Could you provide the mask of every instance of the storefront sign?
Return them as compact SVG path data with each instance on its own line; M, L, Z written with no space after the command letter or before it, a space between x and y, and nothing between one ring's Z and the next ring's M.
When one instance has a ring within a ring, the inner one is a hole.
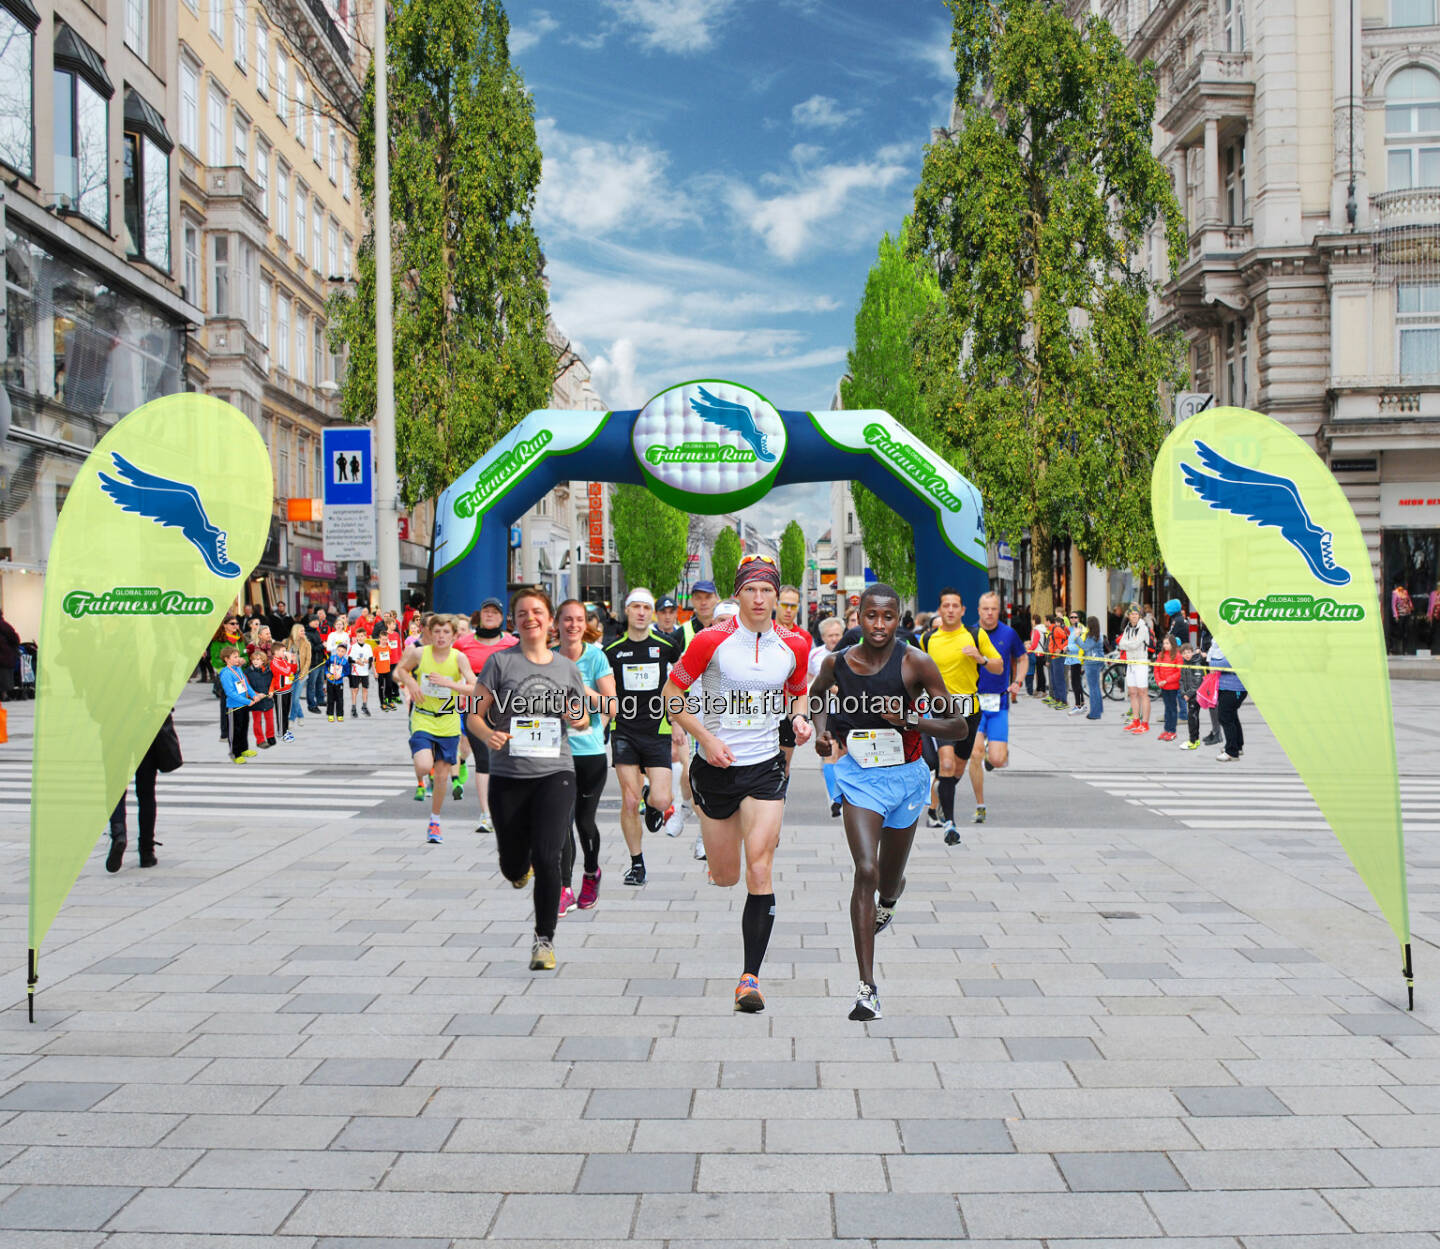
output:
M1393 482L1380 485L1381 525L1386 528L1440 528L1440 483Z
M589 515L588 520L589 559L592 564L603 563L605 554L604 535L604 485L599 482L590 482L588 488Z
M323 579L334 579L337 574L337 567L336 563L323 558L321 552L312 548L301 548L301 573L303 577L307 577Z

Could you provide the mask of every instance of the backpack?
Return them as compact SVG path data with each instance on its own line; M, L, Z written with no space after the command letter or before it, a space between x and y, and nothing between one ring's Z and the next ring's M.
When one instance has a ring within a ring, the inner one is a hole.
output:
M1218 684L1221 673L1217 670L1207 673L1196 694L1197 703L1202 707L1211 708L1218 706Z
M1049 651L1053 654L1063 654L1068 641L1068 631L1059 625L1051 627Z

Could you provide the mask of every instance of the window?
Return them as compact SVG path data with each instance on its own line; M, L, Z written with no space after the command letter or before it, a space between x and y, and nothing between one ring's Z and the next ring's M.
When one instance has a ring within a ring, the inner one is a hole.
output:
M1402 380L1413 381L1440 378L1440 282L1402 282L1397 284L1397 314L1399 370Z
M292 244L297 259L301 261L305 260L305 244L307 228L307 194L303 184L297 180L294 200L295 208L294 223L295 227Z
M1246 406L1248 395L1248 322L1244 320L1227 322L1224 331L1224 359L1227 403L1234 406Z
M352 150L349 138L345 138L342 142L342 159L341 182L342 195L347 202L351 197L352 173Z
M307 319L297 302L293 326L294 336L292 358L295 379L303 383L308 382L307 373L306 327Z
M289 348L291 328L291 319L290 315L291 303L289 296L281 294L278 303L278 319L275 343L275 359L276 367L286 372L289 368Z
M324 142L320 114L320 99L318 91L312 91L312 99L314 103L315 115L312 120L311 139L313 160L318 167L322 164Z
M288 240L289 224L289 169L282 160L277 165L275 230L281 240Z
M254 175L261 192L261 201L266 219L270 221L270 199L269 176L271 152L268 143L257 132Z
M108 101L114 90L98 54L64 23L56 21L54 97L55 185L63 206L108 231L110 220L110 198L108 176Z
M1391 0L1391 16L1390 25L1395 27L1431 25L1436 24L1436 0Z
M317 386L325 380L323 365L323 348L324 330L323 323L320 318L316 318L313 323L312 338L312 358L313 380Z
M306 85L297 66L293 90L295 114L294 120L296 137L303 150L308 144L309 122L306 99Z
M255 29L255 43L254 70L256 90L263 97L268 95L269 87L269 34L267 26L257 14Z
M233 146L234 152L233 163L248 172L248 146L249 118L238 108L234 111L233 126Z
M317 193L312 200L312 230L310 260L315 269L319 269L323 259L323 223L324 217L322 203Z
M0 2L0 162L28 177L34 176L34 20L39 20L34 13L23 6L15 12Z
M134 90L126 88L124 113L123 191L122 198L128 256L140 258L168 273L171 266L171 242L169 156L172 144L160 114Z
M1225 174L1225 193L1227 224L1240 225L1248 219L1245 165L1245 136L1242 135L1224 148Z
M1245 50L1246 42L1244 7L1244 0L1222 0L1221 7L1223 47L1225 51L1238 52Z
M230 280L230 244L229 235L222 233L215 233L212 237L211 315L215 317L226 317L230 315L231 303Z
M328 177L332 184L338 184L339 178L338 133L336 123L332 120L328 126Z
M180 66L180 142L193 154L199 154L198 128L199 122L198 112L199 70L187 59L182 59Z
M289 60L283 48L277 45L276 52L275 79L275 109L282 123L288 125Z
M143 60L148 60L149 44L149 0L125 0L124 17L124 43Z
M183 268L182 279L185 296L189 301L198 305L201 297L200 282L199 227L188 221L183 225Z
M225 0L209 0L210 5L209 12L209 32L223 48L224 42L224 24Z
M324 492L323 483L322 457L318 448L313 463L313 495L317 498L322 497Z
M239 244L240 271L235 303L235 315L248 324L252 323L257 313L259 292L257 253L252 244L241 238Z
M262 277L260 282L258 311L255 321L259 342L268 349L271 341L270 322L273 300L273 287L270 279Z
M233 53L235 64L243 70L246 69L248 41L247 19L248 15L246 0L229 0L232 6L233 22Z
M224 92L212 82L209 94L209 128L207 158L210 167L220 167L228 164L228 156L225 150L225 115L228 101Z
M290 474L289 440L289 430L280 430L278 440L279 446L277 455L278 493L281 497L289 497L292 489Z
M308 440L303 431L297 435L298 459L298 469L297 484L298 490L302 495L309 488L310 478L308 460Z
M343 238L341 275L345 281L351 281L353 261L353 242L347 233Z
M331 278L338 275L340 271L338 265L339 258L338 249L339 230L337 221L332 216L328 224L327 247L326 256L327 260L326 275Z
M1430 70L1417 66L1411 66L1394 74L1386 87L1386 110L1387 188L1391 190L1440 186L1440 77Z

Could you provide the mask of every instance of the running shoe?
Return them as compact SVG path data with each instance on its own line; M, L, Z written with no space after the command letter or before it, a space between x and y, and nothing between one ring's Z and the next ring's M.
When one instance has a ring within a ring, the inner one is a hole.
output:
M1082 704L1069 709L1067 714L1072 715L1083 714L1085 710Z
M1140 731L1140 721L1131 720L1124 725L1122 731L1129 733L1136 733Z
M425 791L427 796L433 795L433 775L427 775L424 785Z
M587 873L582 875L582 886L576 906L580 909L590 909L597 905L600 880L602 875L602 870L598 869L593 876Z
M1141 721L1135 731L1140 734L1147 733L1151 730L1148 721Z
M1198 749L1201 743L1198 741L1187 741L1182 743L1180 747L1182 750L1191 751Z
M234 758L233 762L237 764L245 764L250 762L249 758L243 754Z
M881 1019L882 1015L880 1003L875 987L862 981L859 983L854 1005L847 1018L856 1021L867 1021Z
M1238 761L1238 756L1232 756L1227 752L1222 750L1217 756L1217 761L1226 762Z
M333 723L335 719L334 715L327 715L327 721Z
M428 822L426 838L427 844L442 844L443 840L440 823L436 819L432 819Z
M249 748L242 752L242 756L248 759L257 757L258 753L256 749L252 748Z
M830 811L831 818L837 818L841 815L842 805L840 802L831 802Z
M632 865L623 878L623 883L628 886L643 886L646 882L646 869L643 863Z
M363 704L361 710L364 716L370 719L371 713L368 704Z
M672 806L663 828L664 833L669 837L673 838L679 836L683 831L686 823L688 812L687 807L683 803Z
M983 762L985 771L990 772L995 770L995 766L987 756Z
M948 846L955 846L961 844L961 838L952 820L945 823L944 843Z
M927 809L927 827L932 828L944 828L944 822L940 816L936 808L931 807Z
M754 975L747 973L740 977L735 991L734 1010L748 1013L757 1013L763 1011L765 1007L764 999L758 987L758 980Z
M494 827L492 819L488 812L482 812L475 830L477 834L488 835L493 835L494 831Z
M1218 744L1221 739L1221 735L1212 733L1205 736L1202 740L1203 745L1209 746Z
M1156 740L1166 742L1176 740L1176 734L1172 732L1164 732L1157 736Z
M289 731L284 733L282 740L287 743L292 743L296 740L293 732Z
M554 946L551 939L537 935L532 946L532 952L529 966L531 970L554 970L556 965L556 958Z
M647 803L643 805L642 812L644 825L647 831L654 833L660 831L668 817L669 812L663 812L656 808L651 806Z
M895 909L890 907L884 907L877 904L875 912L875 930L876 936L891 925L895 914Z
M562 887L557 910L557 917L564 917L570 909L576 905L576 900L572 889L569 885Z
M983 824L986 822L987 812L985 805L978 805L972 817L972 823L979 824Z
M529 884L533 878L533 867L527 869L525 875L520 879L511 881L512 887L517 890L525 888Z
M416 802L423 802L427 796L425 786L417 784L413 797Z
M463 798L464 794L464 784L458 777L452 778L452 799L457 801Z
M700 861L706 861L707 856L703 836L703 832L697 834L692 853L695 860Z

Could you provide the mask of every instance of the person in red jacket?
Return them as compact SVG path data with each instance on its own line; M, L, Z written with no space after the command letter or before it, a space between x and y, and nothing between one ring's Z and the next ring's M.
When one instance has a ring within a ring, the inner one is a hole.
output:
M1182 661L1173 636L1166 633L1157 657L1155 671L1164 706L1164 731L1158 737L1159 742L1176 740L1180 702L1180 686L1182 674Z
M271 692L278 705L281 735L284 742L293 742L295 738L289 727L293 680L297 667L296 659L286 647L280 646L273 652L270 664L272 677Z

